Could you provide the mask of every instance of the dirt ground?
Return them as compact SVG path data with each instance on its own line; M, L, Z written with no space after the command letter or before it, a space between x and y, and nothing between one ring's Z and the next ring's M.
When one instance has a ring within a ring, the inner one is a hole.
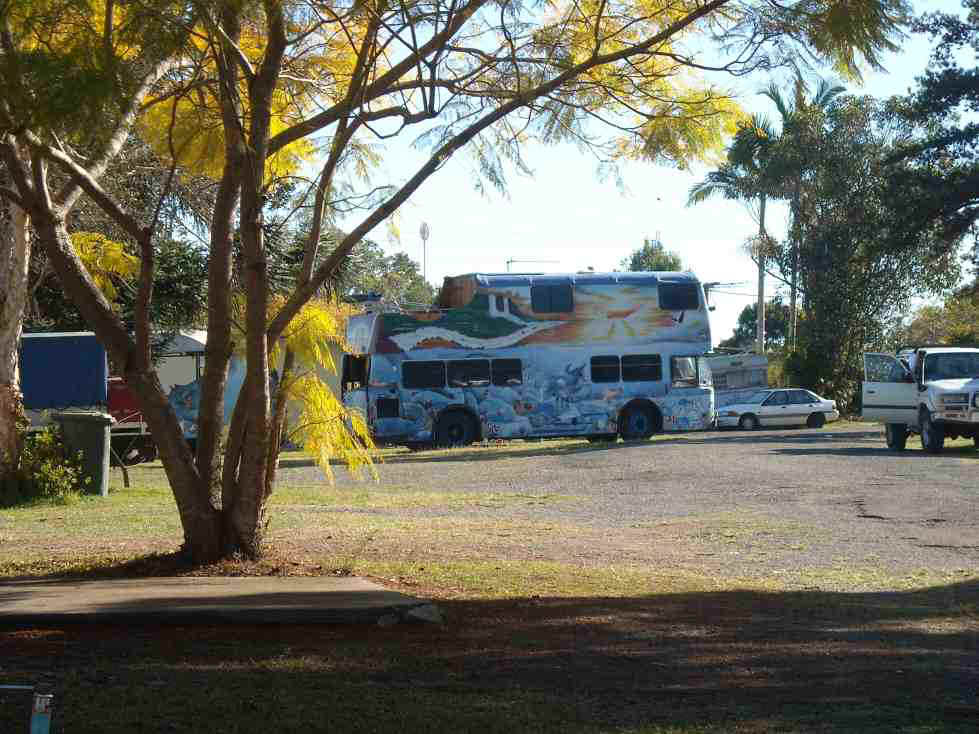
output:
M941 456L928 455L916 447L899 454L886 450L879 427L861 424L834 426L821 431L796 430L686 434L641 444L618 444L598 450L586 444L512 444L526 451L464 450L396 456L381 464L378 492L418 489L435 493L497 493L507 501L482 500L454 508L421 506L377 511L376 532L364 531L363 553L410 552L424 558L425 548L403 548L394 520L441 526L465 519L466 527L458 533L440 532L438 555L450 553L463 558L500 557L596 564L651 564L692 572L758 579L768 577L800 589L812 586L844 590L874 587L873 576L910 577L917 573L976 575L979 570L979 453L970 446L949 449ZM301 484L320 482L320 471L313 467L286 467L280 474L282 482ZM318 543L315 514L297 546ZM341 493L363 486L339 472L337 489ZM475 543L472 529L481 530Z

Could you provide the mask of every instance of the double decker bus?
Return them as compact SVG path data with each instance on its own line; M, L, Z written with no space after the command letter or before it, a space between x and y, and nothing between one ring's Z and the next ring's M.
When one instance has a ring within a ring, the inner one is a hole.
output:
M594 440L641 440L659 432L707 429L714 422L714 391L705 354L712 348L704 287L691 272L628 272L601 274L470 274L446 278L436 307L425 311L380 310L351 317L347 337L350 353L344 355L341 384L345 406L362 411L379 444L458 446L484 439L582 436Z

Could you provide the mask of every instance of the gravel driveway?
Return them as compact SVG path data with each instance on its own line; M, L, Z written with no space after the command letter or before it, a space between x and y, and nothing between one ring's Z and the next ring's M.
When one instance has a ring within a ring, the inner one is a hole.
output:
M839 424L822 430L732 431L663 436L642 444L619 444L597 448L582 442L525 444L395 456L382 465L379 489L411 487L422 491L503 495L504 501L390 510L387 514L404 519L431 518L432 522L467 521L471 527L450 550L462 557L506 557L600 564L642 564L744 578L773 578L793 586L848 587L874 585L874 575L905 578L930 573L976 575L979 571L979 451L953 447L940 456L927 455L916 446L900 454L887 451L878 426ZM280 475L283 482L313 482L319 478L316 468L285 468ZM340 472L338 488L360 486Z

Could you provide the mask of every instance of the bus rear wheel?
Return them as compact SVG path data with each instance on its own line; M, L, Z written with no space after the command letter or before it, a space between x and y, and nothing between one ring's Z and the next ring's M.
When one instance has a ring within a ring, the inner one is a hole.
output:
M629 408L622 414L621 433L623 440L628 441L647 440L654 434L656 427L656 417L651 409L645 406L637 405Z
M476 438L476 429L473 419L465 413L460 411L449 411L442 415L437 422L434 433L435 445L440 448L467 446L473 443Z

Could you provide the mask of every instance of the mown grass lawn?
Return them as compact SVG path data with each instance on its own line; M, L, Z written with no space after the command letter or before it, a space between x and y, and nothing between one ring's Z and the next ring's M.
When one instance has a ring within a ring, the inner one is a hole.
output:
M133 468L134 487L124 491L117 475L109 499L86 498L64 505L38 505L0 511L0 576L183 574L361 574L412 594L436 598L447 619L443 626L348 627L250 626L113 627L85 625L54 629L0 629L0 683L34 683L56 694L55 732L513 732L679 734L735 732L975 732L979 714L979 581L975 568L947 572L913 568L900 575L845 564L810 571L804 585L753 573L749 562L737 577L652 564L617 564L534 558L521 553L521 538L547 538L553 547L588 531L570 523L532 520L524 511L544 503L571 507L579 498L558 493L458 492L367 484L353 488L285 483L274 496L271 554L262 562L189 569L171 555L180 539L179 522L158 466ZM686 519L682 531L701 544L721 544L772 534L772 522L731 513ZM26 730L25 697L0 693L0 732ZM804 546L808 529L783 522L773 530ZM517 451L562 451L562 446L517 446ZM514 511L491 516L474 512L483 506ZM418 461L426 456L391 454L399 460Z

